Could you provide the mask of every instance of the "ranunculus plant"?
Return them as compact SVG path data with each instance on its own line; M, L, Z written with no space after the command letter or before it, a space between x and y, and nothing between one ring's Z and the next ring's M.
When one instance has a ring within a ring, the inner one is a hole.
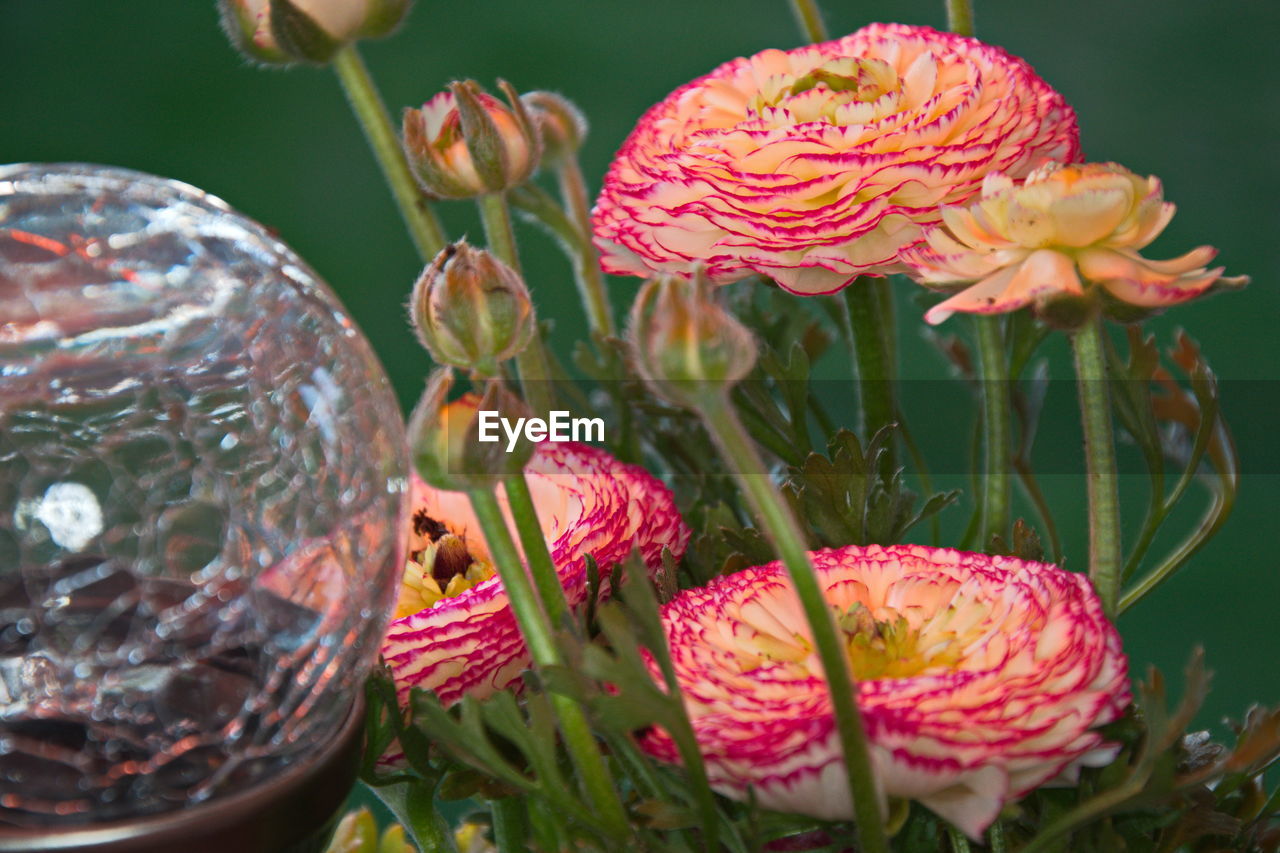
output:
M780 44L680 84L656 50L645 72L667 96L635 120L595 193L579 164L588 124L568 92L485 93L472 81L429 80L396 131L354 42L392 29L408 8L402 0L222 0L226 28L245 54L262 62L333 62L426 269L395 293L438 365L410 417L412 519L403 532L409 551L379 673L370 681L364 780L382 795L422 851L975 851L1280 851L1280 798L1265 776L1280 754L1280 712L1252 709L1224 743L1190 729L1207 681L1198 656L1187 670L1184 699L1171 703L1158 672L1134 686L1119 616L1177 574L1221 528L1236 502L1240 469L1220 390L1200 349L1184 334L1165 355L1140 324L1166 308L1193 317L1193 299L1242 285L1205 245L1167 261L1144 254L1174 214L1158 180L1113 163L1084 163L1075 110L1027 61L973 36L968 2L947 0L950 32L909 24L873 24L832 39L812 0L792 0L810 45ZM1039 486L1034 432L1044 403L1040 347L1058 333L1072 345L1084 446L1053 449L1086 472L1068 501ZM897 364L922 335L898 341L896 311L958 330L939 350L970 383L972 405L926 400L946 448L915 441ZM550 232L569 259L590 337L573 347L558 338L570 313L522 263L513 209ZM1130 440L1149 476L1145 517L1122 525L1116 445ZM333 850L402 847L363 815L344 822ZM547 425L571 414L597 416L607 428L594 446L564 439ZM434 206L474 201L479 232L449 235ZM614 304L602 272L643 278L629 312ZM450 826L443 800L468 800L474 808ZM1204 515L1192 525L1184 501L1207 492ZM895 307L895 280L915 299Z

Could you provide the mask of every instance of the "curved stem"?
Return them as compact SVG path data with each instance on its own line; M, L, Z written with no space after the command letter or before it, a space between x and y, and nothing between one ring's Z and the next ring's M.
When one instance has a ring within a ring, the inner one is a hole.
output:
M558 666L563 664L563 659L508 529L495 493L487 489L472 489L468 494L519 627L536 667ZM565 744L582 779L593 806L612 836L625 837L629 832L627 817L582 709L567 696L551 693L550 697L559 721Z
M592 333L602 336L614 336L616 331L602 275L591 239L592 232L588 199L585 182L576 156L566 156L558 171L558 178L561 197L575 226L582 238L577 242L581 250L573 260L575 277Z
M1234 494L1225 490L1216 489L1209 507L1195 531L1158 565L1125 592L1118 605L1118 613L1123 613L1151 592L1173 574L1216 534L1229 515L1234 505Z
M541 602L554 629L562 626L568 607L563 588L549 551L528 484L522 471L504 478L503 482L509 505Z
M891 316L886 316L886 307L892 305L887 279L860 277L843 290L856 366L863 419L864 440L869 441L881 429L896 422L897 408L895 399ZM882 459L881 474L887 478L896 467L896 435L885 444L886 451Z
M984 453L981 477L981 535L979 547L985 548L994 534L1007 540L1011 500L1011 406L1009 381L1004 342L999 317L974 316L974 323L978 355L978 375L983 411Z
M859 838L864 853L887 853L888 845L880 815L878 796L849 660L837 633L830 607L823 594L807 554L804 536L793 514L773 486L764 463L733 410L726 393L709 393L696 407L723 456L733 462L734 475L787 568L813 634L813 640L829 686L836 725L844 756Z
M791 0L792 10L806 38L811 42L822 42L829 39L828 32L819 9L815 0Z
M973 36L975 32L972 4L972 0L946 0L947 20L947 26L949 30L963 36Z
M1074 353L1086 453L1090 543L1089 571L1096 590L1109 617L1115 617L1120 582L1121 550L1119 522L1118 482L1103 337L1103 320L1099 314L1071 336Z
M392 813L420 850L444 853L456 853L457 849L454 837L447 823L435 808L434 801L435 785L416 779L391 785L370 788Z
M416 184L385 106L367 69L353 43L342 48L334 58L333 64L348 101L361 126L395 200L411 237L422 259L429 262L447 243L442 227Z
M538 416L545 417L551 411L552 403L548 361L543 345L541 334L535 331L526 347L516 356L521 388L525 400ZM492 193L480 196L477 201L480 211L488 245L497 257L517 272L521 269L508 202L504 193Z

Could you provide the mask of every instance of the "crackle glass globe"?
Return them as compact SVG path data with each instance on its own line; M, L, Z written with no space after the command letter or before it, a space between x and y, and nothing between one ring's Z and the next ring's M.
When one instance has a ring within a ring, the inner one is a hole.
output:
M194 187L144 174L85 165L0 166L0 828L97 822L157 813L245 790L326 743L342 726L376 654L403 561L402 528L407 466L402 418L385 374L369 345L328 287L296 255L265 229Z

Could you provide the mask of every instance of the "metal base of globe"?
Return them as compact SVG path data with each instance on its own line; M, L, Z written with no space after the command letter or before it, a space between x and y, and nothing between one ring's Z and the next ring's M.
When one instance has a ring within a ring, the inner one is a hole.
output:
M296 763L279 774L241 792L223 796L185 809L138 819L61 828L16 829L0 828L0 853L176 853L321 853L326 847L357 775L362 744L364 712L363 698L358 698L340 731L319 752Z

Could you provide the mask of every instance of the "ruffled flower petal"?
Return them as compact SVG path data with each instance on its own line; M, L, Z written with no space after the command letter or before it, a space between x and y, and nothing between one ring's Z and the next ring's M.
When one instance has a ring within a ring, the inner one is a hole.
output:
M839 40L788 51L772 50L730 62L678 89L644 115L611 165L592 218L605 272L621 274L684 273L700 261L713 283L727 283L761 272L795 293L816 294L838 290L858 275L902 272L898 252L921 241L923 226L939 221L939 206L967 201L992 171L1020 177L1047 161L1078 159L1078 134L1073 111L1024 61L976 40L915 26L873 24Z
M836 611L859 685L859 698L881 795L916 799L977 839L1005 804L1052 779L1068 776L1083 763L1094 765L1112 749L1095 730L1119 717L1131 699L1122 644L1085 577L1041 563L918 546L849 546L810 554L826 599ZM763 807L835 820L851 819L852 805L827 688L802 609L780 562L717 578L704 588L687 590L663 607L662 618L681 690L714 788L740 800L752 795ZM657 727L646 734L641 746L663 761L679 761L673 741Z

